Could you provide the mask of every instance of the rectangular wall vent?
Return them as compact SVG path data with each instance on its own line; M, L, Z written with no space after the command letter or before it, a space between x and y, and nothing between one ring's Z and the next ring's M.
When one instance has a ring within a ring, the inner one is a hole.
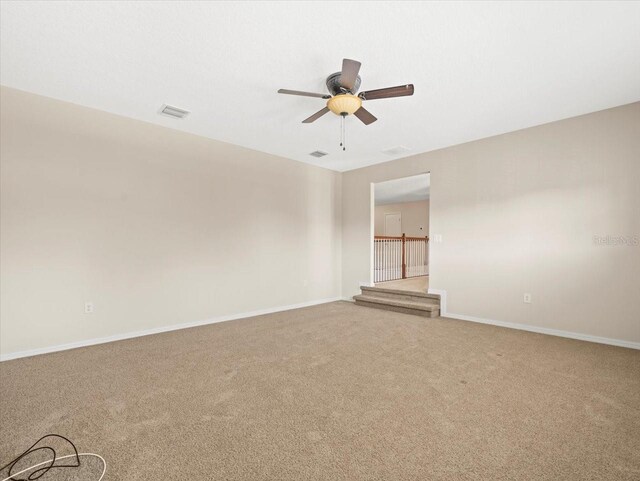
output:
M319 158L328 155L328 153L321 151L317 150L317 151L312 152L308 155L310 155L314 157Z
M387 155L394 156L400 155L410 151L410 149L406 147L402 146L397 146L383 151L381 152Z
M186 117L190 113L189 111L165 104L162 107L159 113L173 118L177 118L181 119Z

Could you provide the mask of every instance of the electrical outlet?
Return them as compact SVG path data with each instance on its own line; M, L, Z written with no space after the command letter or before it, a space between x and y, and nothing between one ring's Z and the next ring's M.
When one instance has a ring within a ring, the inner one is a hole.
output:
M524 293L523 302L529 304L532 302L532 298L530 293Z
M94 312L94 304L91 302L86 302L85 305L85 311L84 309L85 314L89 314Z

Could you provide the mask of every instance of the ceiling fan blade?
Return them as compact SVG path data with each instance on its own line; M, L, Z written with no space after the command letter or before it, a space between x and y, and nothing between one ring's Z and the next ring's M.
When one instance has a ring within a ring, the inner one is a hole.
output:
M357 118L361 120L365 125L368 125L376 121L378 119L373 115L369 112L369 111L362 107L360 107L354 114Z
M301 96L314 97L318 98L327 99L331 98L331 95L327 94L314 93L310 92L290 90L286 89L280 89L279 88L278 93L285 94Z
M414 92L414 88L413 84L408 84L406 85L361 92L358 96L364 100L371 100L387 98L406 96L411 96Z
M329 108L325 107L316 113L301 122L304 123L311 123L318 119L319 118L329 112Z
M361 63L357 61L345 58L343 60L342 69L340 77L340 85L344 88L351 91L354 88L361 65Z

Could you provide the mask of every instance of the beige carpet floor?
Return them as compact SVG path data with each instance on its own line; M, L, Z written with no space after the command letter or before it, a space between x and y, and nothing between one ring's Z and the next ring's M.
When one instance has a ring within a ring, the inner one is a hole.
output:
M81 451L101 454L109 462L105 480L550 480L640 480L640 352L632 350L440 318L428 319L336 302L308 308L1 363L0 463L6 463L42 435L53 431L70 437ZM82 476L47 475L40 480L98 479L99 463L88 463Z

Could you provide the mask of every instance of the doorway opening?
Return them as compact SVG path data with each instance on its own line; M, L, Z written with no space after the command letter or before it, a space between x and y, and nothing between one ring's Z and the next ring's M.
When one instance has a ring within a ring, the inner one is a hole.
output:
M430 174L428 173L373 184L373 216L372 229L373 239L372 280L375 287L411 291L428 292L429 284L429 218L430 196Z

